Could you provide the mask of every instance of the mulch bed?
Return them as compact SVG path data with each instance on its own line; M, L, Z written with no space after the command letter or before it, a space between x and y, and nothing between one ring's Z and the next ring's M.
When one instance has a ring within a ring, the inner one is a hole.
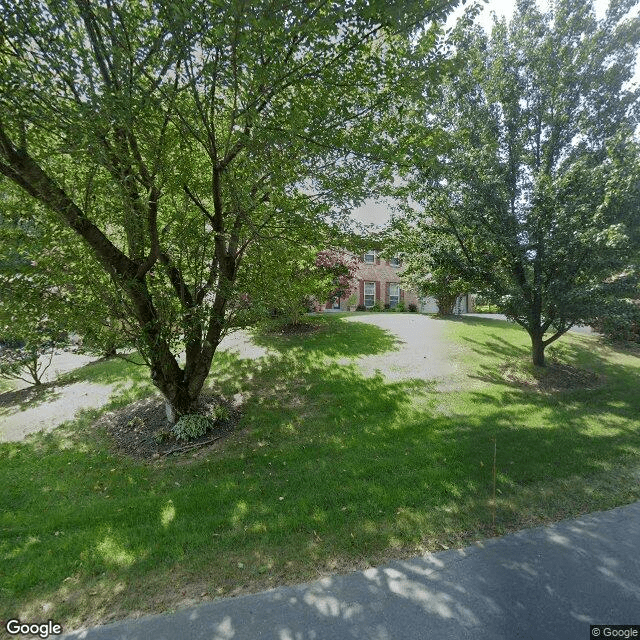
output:
M525 370L512 363L502 365L500 370L505 380L517 386L547 392L556 392L580 389L585 389L589 390L597 388L603 385L605 380L603 376L589 370L577 368L570 365L558 363L549 363L544 368L538 367L533 371Z
M118 453L128 455L137 459L152 460L197 450L209 446L214 446L223 441L236 429L241 413L231 402L219 397L206 396L202 398L198 413L210 416L217 405L224 405L229 413L228 419L219 422L202 437L188 441L176 440L170 432L166 414L164 399L159 396L153 396L138 401L116 411L103 415L99 420L97 426L104 427L112 443L113 449Z

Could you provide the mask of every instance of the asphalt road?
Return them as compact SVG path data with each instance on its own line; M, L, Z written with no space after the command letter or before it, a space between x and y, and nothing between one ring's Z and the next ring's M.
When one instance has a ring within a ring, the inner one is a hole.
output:
M341 576L331 576L312 583L275 589L259 594L220 600L174 613L126 621L63 636L69 640L453 640L585 640L598 637L640 637L640 502L621 508L489 540L469 548L441 552ZM591 624L635 624L639 635L590 634Z

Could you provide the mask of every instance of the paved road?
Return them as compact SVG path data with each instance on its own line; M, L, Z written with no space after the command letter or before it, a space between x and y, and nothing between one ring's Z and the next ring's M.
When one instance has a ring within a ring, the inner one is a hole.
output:
M590 624L631 624L640 625L640 502L632 505L510 535L461 550L451 550L343 576L330 577L309 584L277 589L254 595L221 600L171 614L118 623L65 636L69 640L384 640L516 640L588 640Z

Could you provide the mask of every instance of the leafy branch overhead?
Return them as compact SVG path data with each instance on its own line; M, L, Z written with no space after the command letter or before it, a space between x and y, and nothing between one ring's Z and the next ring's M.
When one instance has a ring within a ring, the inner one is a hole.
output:
M389 162L394 152L379 124L403 85L402 69L413 46L409 35L417 29L428 34L431 21L443 19L454 2L442 0L419 3L297 1L280 4L260 0L249 3L238 0L164 3L0 0L0 175L43 206L37 216L74 234L73 250L82 271L104 274L112 303L109 311L131 330L137 347L150 366L152 379L166 397L173 418L195 406L218 343L243 310L243 293L252 288L258 249L283 241L308 247L325 234L330 220L370 193L379 164ZM186 362L179 365L177 354L184 345Z

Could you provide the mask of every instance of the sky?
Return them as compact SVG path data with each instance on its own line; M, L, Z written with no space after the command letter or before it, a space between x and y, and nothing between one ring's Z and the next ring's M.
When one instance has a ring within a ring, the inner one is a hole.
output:
M366 201L363 206L359 207L351 213L354 218L367 224L384 225L388 220L390 213L390 205L386 202ZM514 12L516 0L488 0L477 20L488 32L491 28L492 22L492 11L499 17L504 16L509 20ZM597 18L603 18L608 4L608 0L593 0ZM452 26L463 11L465 6L469 6L470 1L468 0L464 6L460 6L450 15L447 26ZM538 6L544 9L548 8L548 0L538 0ZM635 79L640 81L640 63L636 71Z

